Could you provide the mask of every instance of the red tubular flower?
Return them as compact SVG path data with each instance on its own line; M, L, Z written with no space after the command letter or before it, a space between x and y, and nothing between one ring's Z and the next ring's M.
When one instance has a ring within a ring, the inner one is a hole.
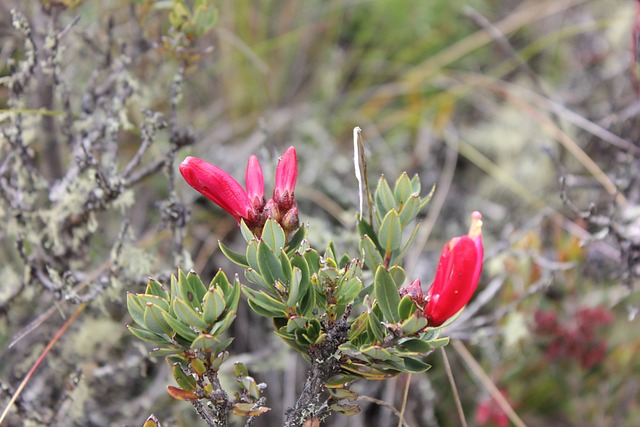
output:
M424 311L430 326L436 327L441 325L459 311L468 303L476 288L481 274L483 259L483 250L481 229L482 225L482 215L478 212L473 212L472 221L468 235L451 239L443 248L434 280L427 294L428 301Z
M247 193L235 179L223 170L209 163L194 157L187 157L179 166L180 171L187 183L210 200L217 204L232 215L239 223L242 218L247 219L254 213L254 209Z

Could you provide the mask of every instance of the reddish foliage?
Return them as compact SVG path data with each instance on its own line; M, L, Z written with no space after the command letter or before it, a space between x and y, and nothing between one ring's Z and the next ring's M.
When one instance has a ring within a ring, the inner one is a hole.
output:
M538 335L548 339L545 351L545 356L550 363L562 360L577 360L583 369L590 369L601 363L606 356L607 342L596 334L597 328L613 322L613 314L604 307L595 307L593 308L581 308L574 314L572 322L559 323L557 312L551 310L547 311L537 310L534 315L534 332Z

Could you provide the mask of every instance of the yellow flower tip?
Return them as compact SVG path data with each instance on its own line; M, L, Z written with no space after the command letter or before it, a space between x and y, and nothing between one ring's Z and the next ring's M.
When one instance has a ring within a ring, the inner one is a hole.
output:
M482 218L482 214L475 210L472 214L472 219L468 235L472 239L477 237L482 234L482 227L483 223Z

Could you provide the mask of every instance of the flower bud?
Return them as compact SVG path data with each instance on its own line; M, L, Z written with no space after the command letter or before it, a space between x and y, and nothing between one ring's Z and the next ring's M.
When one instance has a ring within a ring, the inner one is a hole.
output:
M249 159L247 165L245 179L245 184L248 197L255 209L260 210L264 205L264 179L263 174L259 160L254 154Z
M292 146L288 148L279 160L276 171L274 195L273 199L281 211L286 211L292 207L295 202L294 198L294 194L298 173L297 159L295 147Z

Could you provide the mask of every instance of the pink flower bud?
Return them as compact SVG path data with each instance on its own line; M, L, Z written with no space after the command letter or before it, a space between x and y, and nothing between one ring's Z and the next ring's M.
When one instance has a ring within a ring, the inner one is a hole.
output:
M255 155L251 155L248 161L245 178L245 183L248 197L255 209L261 209L264 204L264 181L263 174L259 160Z
M294 200L294 194L298 173L297 159L295 147L290 146L280 158L276 170L274 196L273 198L275 202L281 210L287 210L293 206Z
M300 225L299 224L298 210L296 205L295 205L287 211L284 215L282 219L281 224L285 232L289 233L298 229Z
M404 287L400 288L399 292L401 297L408 295L415 304L421 309L424 307L425 297L422 289L421 282L418 278L410 284Z
M443 248L434 280L427 294L428 301L424 311L430 326L438 327L453 316L467 304L476 289L481 274L483 259L483 250L481 229L482 225L482 215L475 211L472 215L472 222L468 235L451 239Z
M194 157L187 157L179 166L180 171L187 183L207 198L217 204L232 215L239 223L242 218L250 218L254 212L253 207L246 192L238 182L226 172L219 168L209 163Z
M269 199L266 203L264 207L263 214L265 218L270 218L274 220L279 223L280 221L280 212L273 199Z

